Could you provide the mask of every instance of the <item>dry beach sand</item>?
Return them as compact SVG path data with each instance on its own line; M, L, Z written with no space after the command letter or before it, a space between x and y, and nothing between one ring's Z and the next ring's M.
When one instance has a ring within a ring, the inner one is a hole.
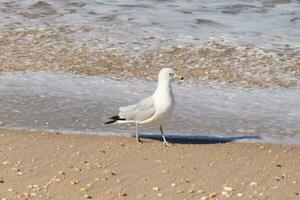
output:
M252 143L233 142L214 144L174 144L170 147L166 147L159 141L145 139L143 144L136 143L135 138L84 135L60 134L9 130L1 129L0 134L0 198L5 199L203 199L299 199L300 185L299 157L300 149L298 145Z

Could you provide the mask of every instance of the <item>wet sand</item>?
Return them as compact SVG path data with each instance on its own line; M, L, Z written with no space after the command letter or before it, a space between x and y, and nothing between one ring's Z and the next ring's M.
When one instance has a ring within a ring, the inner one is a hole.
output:
M236 142L204 144L200 141L196 144L174 144L170 147L166 147L159 141L144 139L144 144L137 144L134 138L78 135L51 134L47 133L9 130L1 129L0 134L0 198L5 199L203 199L299 199L300 177L299 167L300 163L299 157L300 146L296 145L248 143L240 143Z

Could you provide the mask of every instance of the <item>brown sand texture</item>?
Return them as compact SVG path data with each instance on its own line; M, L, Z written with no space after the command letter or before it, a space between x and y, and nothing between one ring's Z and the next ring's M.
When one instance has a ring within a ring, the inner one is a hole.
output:
M17 199L141 199L196 199L200 200L211 199L268 199L283 200L300 199L300 162L299 158L300 146L296 145L236 142L213 144L172 144L172 146L164 146L162 142L154 140L144 140L144 144L138 144L134 138L107 136L61 134L37 132L8 130L2 129L0 133L0 196L2 200Z

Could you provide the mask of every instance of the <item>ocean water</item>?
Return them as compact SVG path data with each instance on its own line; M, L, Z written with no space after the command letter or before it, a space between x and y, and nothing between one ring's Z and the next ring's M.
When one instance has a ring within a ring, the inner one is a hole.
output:
M113 134L130 136L134 134L135 128L127 125L103 125L109 118L118 112L118 107L131 104L142 98L149 96L154 92L157 82L140 80L134 81L122 81L105 77L68 74L59 72L32 72L30 73L5 73L0 76L0 121L2 127L35 130L45 130L57 132L77 132L87 134ZM175 135L234 136L249 136L262 137L261 141L288 143L300 143L300 91L296 89L264 89L220 88L206 87L193 84L175 83L174 88L177 103L175 113L171 121L166 124L165 129L166 134ZM146 134L159 134L158 127L143 127L142 132Z
M108 75L120 78L138 77L155 80L158 69L167 65L186 73L188 80L205 84L212 82L220 82L243 87L299 87L300 65L300 3L296 0L237 0L223 1L219 0L207 1L186 0L182 1L166 0L152 0L148 1L132 0L121 1L89 0L83 1L51 0L47 1L37 0L1 0L0 5L0 53L1 71L39 71L44 70L69 71L91 75Z
M1 26L6 27L12 25L16 25L20 28L37 26L42 27L52 27L66 25L70 26L70 32L88 40L94 37L101 37L102 32L97 32L94 28L104 28L109 32L108 39L116 42L143 43L154 46L159 45L161 40L172 40L169 42L176 42L181 41L200 43L204 44L210 40L235 42L238 44L248 44L271 49L276 48L284 48L285 46L300 47L300 2L297 0L231 0L227 1L215 0L211 1L207 0L200 1L194 0L175 1L171 0L151 0L147 1L135 0L128 0L124 1L118 0L88 0L84 1L78 0L71 1L63 0L59 1L53 0L46 1L30 0L23 0L19 1L9 0L0 1L2 21ZM84 30L82 26L91 25L90 30ZM151 42L145 42L148 38Z

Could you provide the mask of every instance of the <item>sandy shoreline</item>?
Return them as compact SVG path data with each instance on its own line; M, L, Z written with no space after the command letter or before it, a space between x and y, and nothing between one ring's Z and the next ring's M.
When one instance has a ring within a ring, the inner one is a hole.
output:
M247 199L299 199L300 177L299 164L300 145L245 143L203 144L198 145L192 144L176 144L170 147L164 147L160 141L147 140L140 146L133 138L96 136L52 134L37 132L6 130L0 130L0 198L5 199L138 199Z

